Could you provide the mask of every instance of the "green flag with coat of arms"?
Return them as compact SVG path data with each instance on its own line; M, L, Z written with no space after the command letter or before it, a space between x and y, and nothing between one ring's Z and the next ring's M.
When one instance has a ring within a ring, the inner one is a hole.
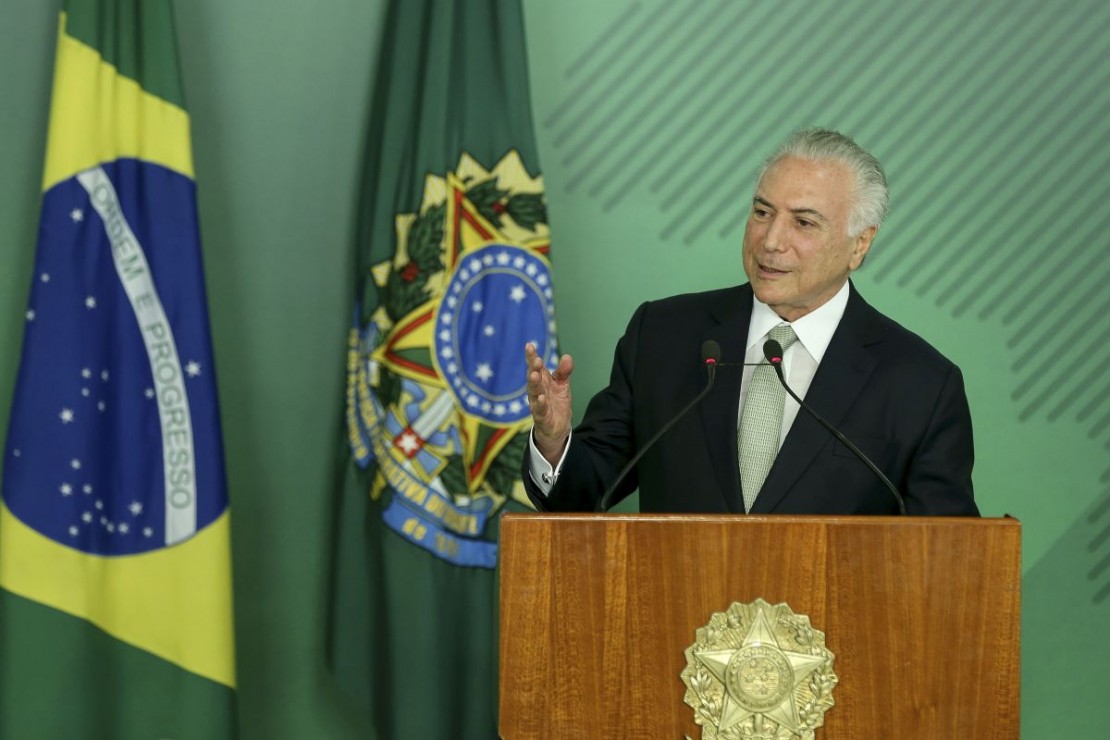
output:
M531 422L525 392L524 344L533 341L553 368L558 361L548 222L534 139L520 2L516 0L393 1L388 6L372 107L355 267L356 299L348 345L344 481L338 498L328 659L338 680L366 705L381 739L496 738L497 526L500 513L529 506L518 473Z

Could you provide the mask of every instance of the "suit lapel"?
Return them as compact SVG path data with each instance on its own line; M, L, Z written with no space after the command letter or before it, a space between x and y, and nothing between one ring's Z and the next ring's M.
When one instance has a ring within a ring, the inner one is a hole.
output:
M820 364L804 400L833 426L838 428L864 387L877 362L866 346L881 339L874 318L877 314L856 292L853 285L844 315ZM770 471L766 482L752 508L752 513L766 513L774 511L822 449L832 443L832 435L803 409L799 409L798 414Z
M722 309L716 317L719 322L702 333L702 341L710 339L717 341L721 348L721 363L729 366L717 368L715 386L707 398L701 403L699 411L705 435L706 446L727 510L736 513L743 513L736 440L739 397L742 378L745 347L751 312L752 296L750 286L744 285L738 292L738 299Z

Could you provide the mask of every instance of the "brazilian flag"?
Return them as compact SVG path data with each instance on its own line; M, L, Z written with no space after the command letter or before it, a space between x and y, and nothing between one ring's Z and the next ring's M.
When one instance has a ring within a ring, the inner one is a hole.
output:
M4 461L0 508L0 738L212 739L233 737L235 684L228 505L212 352L202 270L190 136L177 62L170 0L68 0L60 16L38 243Z

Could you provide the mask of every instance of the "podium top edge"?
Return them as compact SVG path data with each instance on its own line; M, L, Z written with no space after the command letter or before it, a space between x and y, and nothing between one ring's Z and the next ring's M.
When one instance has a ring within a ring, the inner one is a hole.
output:
M1009 515L1000 517L910 516L836 515L774 515L718 514L586 513L511 512L503 514L503 520L565 521L586 522L590 521L619 522L682 523L736 523L740 522L781 524L792 523L803 523L827 525L877 526L912 526L945 524L967 526L1021 526L1021 521Z

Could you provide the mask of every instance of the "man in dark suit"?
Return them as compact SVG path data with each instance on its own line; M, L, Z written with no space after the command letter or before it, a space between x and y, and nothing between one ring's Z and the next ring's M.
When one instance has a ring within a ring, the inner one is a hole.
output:
M530 345L526 350L529 396L535 423L522 474L530 497L543 510L592 510L632 456L706 384L706 371L698 359L703 341L713 339L722 347L716 386L696 411L686 416L644 456L611 496L614 503L639 487L641 511L817 514L898 513L897 498L865 465L782 392L768 367L756 368L768 337L781 339L787 382L812 408L844 433L884 472L905 499L906 513L928 515L978 515L971 484L973 449L970 415L960 370L926 342L869 306L850 283L849 276L863 262L887 209L887 184L879 162L848 138L831 130L809 129L791 136L767 162L756 186L744 238L743 259L748 285L646 303L637 310L617 348L609 385L592 399L581 426L570 433L572 359L565 355L550 373Z

